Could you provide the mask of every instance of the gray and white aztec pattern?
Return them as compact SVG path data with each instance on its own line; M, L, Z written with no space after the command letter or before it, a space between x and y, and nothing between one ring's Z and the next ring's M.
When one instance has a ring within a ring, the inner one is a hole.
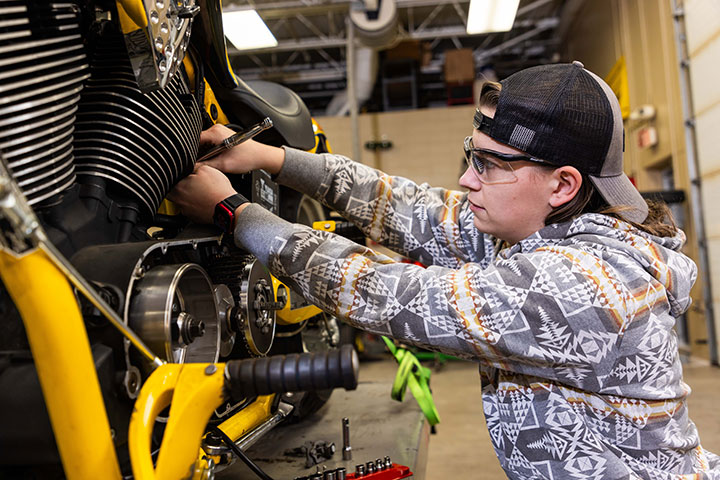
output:
M673 323L690 305L689 291L696 278L695 263L679 252L685 236L654 238L610 217L588 214L568 223L549 226L495 256L493 239L476 231L464 193L414 184L406 179L388 176L338 155L314 155L287 149L286 162L277 180L315 197L357 224L371 238L429 267L399 263L340 237L282 221L255 205L246 208L238 219L235 239L267 265L273 273L318 306L359 328L479 362L483 405L493 446L509 479L662 479L697 478L720 479L720 458L701 448L696 428L689 418L685 400L691 390L683 381Z

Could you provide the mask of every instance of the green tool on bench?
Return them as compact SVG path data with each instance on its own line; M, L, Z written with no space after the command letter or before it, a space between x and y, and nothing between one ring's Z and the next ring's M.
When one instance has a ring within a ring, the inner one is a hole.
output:
M441 422L433 400L429 384L431 373L430 369L422 366L417 358L409 350L396 346L388 337L382 337L388 348L399 364L399 367L393 385L391 393L391 397L396 400L402 402L404 398L407 387L409 387L430 425L433 426Z

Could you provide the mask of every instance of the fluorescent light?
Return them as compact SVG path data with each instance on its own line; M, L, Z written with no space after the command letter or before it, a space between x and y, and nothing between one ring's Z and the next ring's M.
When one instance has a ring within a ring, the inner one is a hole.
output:
M255 49L273 47L279 44L259 15L255 10L240 10L240 11L223 12L223 28L226 36L231 43L239 50Z
M512 28L519 4L519 0L471 0L469 9L467 25L466 29L468 34L474 34L509 31Z

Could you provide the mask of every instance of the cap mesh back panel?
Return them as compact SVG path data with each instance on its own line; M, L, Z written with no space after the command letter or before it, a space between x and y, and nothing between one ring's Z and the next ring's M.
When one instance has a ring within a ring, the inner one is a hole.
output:
M496 114L492 137L551 163L574 166L584 173L597 175L600 171L612 137L613 120L611 107L602 89L592 77L579 67L572 65L555 65L551 68L541 66L522 71L502 81L503 86ZM517 125L536 132L530 142L522 145L512 139Z

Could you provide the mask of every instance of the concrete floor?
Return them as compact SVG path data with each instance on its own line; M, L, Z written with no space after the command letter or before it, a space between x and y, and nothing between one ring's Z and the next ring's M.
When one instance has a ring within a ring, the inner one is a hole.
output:
M486 428L480 397L480 384L476 363L453 361L434 369L431 381L435 402L441 418L436 434L430 437L426 478L430 480L456 478L464 478L476 480L485 480L506 478L494 454ZM704 448L720 455L720 404L717 395L720 390L720 368L708 366L707 362L696 360L684 365L685 380L691 387L693 391L688 401L691 417L698 427ZM388 357L383 360L361 363L360 379L393 379L397 367L396 363Z

